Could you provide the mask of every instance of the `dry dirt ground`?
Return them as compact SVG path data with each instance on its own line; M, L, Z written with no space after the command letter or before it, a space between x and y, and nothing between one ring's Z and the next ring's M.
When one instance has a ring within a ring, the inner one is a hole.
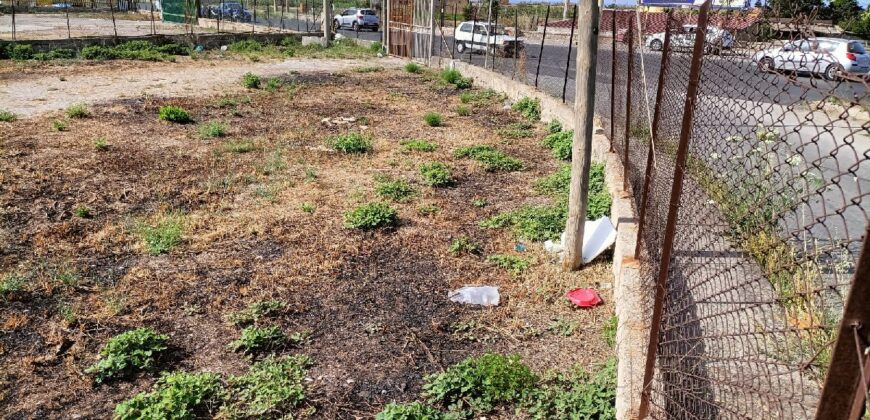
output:
M93 13L72 12L69 16L69 29L67 25L67 16L62 13L50 13L27 14L17 13L15 17L15 40L65 39L69 36L74 38L90 36L113 36L117 30L117 36L133 36L150 35L152 31L152 24L150 20L150 14L116 12L114 28L109 13L97 12ZM189 26L181 24L162 22L158 11L154 25L154 32L158 34L182 34L189 31ZM0 15L0 39L12 40L12 17L9 13ZM200 28L196 28L197 32L206 30Z
M350 71L289 75L298 88L237 92L235 70L219 77L203 68L199 78L221 85L207 90L184 89L186 70L169 76L179 78L178 87L93 105L88 119L70 119L56 110L0 125L0 275L24 279L22 290L0 296L0 416L7 418L109 418L115 405L154 384L156 374L146 373L98 387L83 370L95 362L98 351L110 336L144 325L170 335L171 355L160 360L159 369L240 374L251 362L226 348L240 333L224 317L254 302L270 298L285 301L288 309L274 321L287 332L308 331L312 336L300 347L285 352L309 354L316 363L309 372L306 403L316 418L370 418L389 402L418 399L422 378L472 355L489 351L520 354L538 372L593 365L613 354L601 334L611 315L609 263L597 262L576 273L564 274L538 243L527 243L528 251L515 252L516 240L509 231L480 229L480 220L525 203L546 202L532 190L533 181L555 171L559 164L538 143L546 131L539 126L533 138L506 140L493 129L521 118L498 102L475 107L471 116L462 117L453 112L459 101L456 90L394 68L366 74ZM376 200L373 188L376 174L411 180L419 194L407 203L396 204L400 226L368 233L344 228L342 215L361 202ZM166 254L153 256L145 252L138 228L171 211L184 216L182 243ZM482 143L493 145L524 161L525 170L511 173L487 172L471 161L452 158L454 148ZM473 308L447 302L447 291L468 284L499 285L503 304L493 308ZM326 138L351 129L373 135L374 152L360 156L343 155L324 146ZM457 182L451 188L433 189L420 183L418 165L435 159L451 165ZM574 309L561 297L568 289L601 285L605 304L589 310ZM518 277L491 264L484 257L498 252L529 258L532 266ZM166 104L187 108L196 123L181 125L157 120L157 109ZM447 246L462 234L483 245L481 254L451 255ZM199 124L221 120L230 127L226 138L204 139L197 134ZM399 140L422 137L440 145L433 153L405 152ZM98 66L72 69L65 83L111 77ZM579 328L566 338L547 329L553 320L577 321ZM432 129L423 123L424 112L443 112L446 126ZM323 118L366 117L350 126L327 126ZM254 149L244 154L228 151L228 142L251 141ZM239 104L220 107L226 89ZM75 217L75 208L90 208L90 218ZM66 132L51 129L57 119L68 123ZM421 205L438 207L436 214L420 214ZM110 145L103 151L93 147L99 137ZM315 205L313 214L301 210L303 202ZM488 206L472 206L474 199L486 199Z

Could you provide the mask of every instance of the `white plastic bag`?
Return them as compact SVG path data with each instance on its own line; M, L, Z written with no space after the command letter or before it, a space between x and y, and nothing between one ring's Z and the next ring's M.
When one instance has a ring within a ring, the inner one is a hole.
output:
M448 299L453 302L465 304L489 306L497 306L500 302L500 295L497 287L493 286L466 286L448 293Z

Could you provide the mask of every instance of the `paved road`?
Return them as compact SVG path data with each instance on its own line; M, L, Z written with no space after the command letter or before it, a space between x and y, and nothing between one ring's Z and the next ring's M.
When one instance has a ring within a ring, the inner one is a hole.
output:
M306 31L319 31L321 28L319 16L316 20L310 16L307 20L302 15L297 18L296 14L289 13L285 15L283 22L284 28L293 30ZM349 38L357 38L372 41L380 41L382 38L382 30L375 31L367 30L354 31L349 28L344 28L338 31L342 35ZM282 27L282 21L280 15L277 16L273 15L268 18L257 16L257 24L263 26Z

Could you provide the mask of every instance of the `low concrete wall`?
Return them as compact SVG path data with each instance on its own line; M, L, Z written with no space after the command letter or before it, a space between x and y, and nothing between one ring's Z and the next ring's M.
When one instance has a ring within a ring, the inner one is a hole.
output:
M218 29L236 32L252 32L252 23L237 22L224 20L218 21L217 19L199 18L197 20L197 26L201 28L210 29ZM276 33L296 33L298 32L288 29L282 29L279 27L270 27L259 25L255 27L257 32Z
M613 258L615 312L618 318L616 342L618 363L616 411L618 420L637 418L649 332L649 317L645 298L651 291L642 289L634 253L637 233L636 219L631 192L624 189L623 166L618 156L610 151L609 141L605 135L600 123L596 118L596 128L592 144L592 159L606 164L606 183L613 200L610 216L618 231ZM441 68L455 68L465 76L472 77L476 86L488 88L504 93L513 101L526 96L540 99L542 120L558 119L566 129L575 129L574 109L560 100L529 86L500 74L476 66L441 58L435 65Z
M144 40L159 45L174 43L191 46L201 45L207 49L217 48L223 45L227 45L240 40L251 39L267 43L277 43L289 36L301 38L301 34L290 31L282 33L223 33L207 34L153 35L129 37L118 37L106 36L51 40L33 40L23 41L19 43L32 45L36 51L47 51L60 48L79 50L85 47L95 45L112 46L135 40ZM0 42L0 47L13 42L5 40Z

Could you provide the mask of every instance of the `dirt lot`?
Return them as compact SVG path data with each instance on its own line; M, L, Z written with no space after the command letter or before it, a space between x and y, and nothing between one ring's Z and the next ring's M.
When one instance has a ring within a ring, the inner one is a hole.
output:
M119 12L115 14L115 24L113 28L110 14L101 12L88 13L77 12L70 13L68 29L66 15L62 13L16 14L15 19L15 40L64 39L68 37L103 36L113 36L117 30L117 36L136 36L152 34L152 23L150 19L150 14ZM189 26L168 22L162 22L158 12L154 24L154 33L163 34L182 34L189 30ZM12 18L11 14L0 15L0 39L12 40ZM197 28L198 32L207 30Z
M538 372L600 363L612 353L601 332L613 313L607 286L611 283L608 263L594 263L578 273L563 274L538 243L528 243L526 252L515 252L517 241L509 231L479 228L480 220L523 204L547 201L532 190L534 180L554 172L559 164L538 143L546 130L539 126L532 138L509 140L498 136L493 129L521 119L498 102L475 107L470 117L452 112L459 103L456 90L396 69L374 72L310 73L290 76L298 88L232 92L236 105L218 106L224 95L163 97L155 95L116 100L91 107L89 118L71 119L56 111L0 125L0 189L0 274L26 280L20 290L0 296L0 411L5 418L108 418L117 403L149 388L157 376L151 373L97 387L85 372L109 336L144 325L170 335L171 357L161 359L159 370L209 371L224 374L245 372L251 361L226 349L239 333L224 317L258 300L285 300L288 308L275 322L287 332L308 331L312 336L300 347L285 352L309 354L315 363L309 373L306 402L319 418L370 418L388 402L418 399L422 377L483 351L520 354ZM397 204L399 227L366 232L344 228L342 214L363 202L373 201L376 174L410 180L419 193L410 201ZM171 212L183 215L183 242L168 253L155 256L146 253L137 228ZM470 160L453 158L453 149L480 143L493 145L525 162L521 172L488 172ZM499 285L503 303L496 308L476 309L447 302L447 291L470 283ZM374 151L361 156L344 155L326 147L326 138L351 129L373 135ZM421 185L418 166L434 159L449 164L457 181L451 188L435 189ZM602 285L605 304L590 310L575 310L561 297L568 289ZM485 259L495 252L529 258L532 266L517 277ZM196 124L174 124L156 119L158 107L172 104L189 110ZM204 139L197 134L199 124L222 120L230 128L226 138ZM462 234L482 245L480 254L451 254L447 247ZM399 140L422 137L440 145L430 153L404 151ZM562 336L547 329L553 320L577 321L574 335ZM422 116L430 110L444 114L445 127L426 127ZM366 117L345 125L324 125L323 118ZM231 143L250 141L250 150L232 152ZM66 131L52 130L54 120L67 123ZM102 137L109 146L99 151L93 144ZM76 217L77 208L89 208L89 217ZM302 211L303 202L314 206L314 212ZM438 209L425 215L420 208Z

